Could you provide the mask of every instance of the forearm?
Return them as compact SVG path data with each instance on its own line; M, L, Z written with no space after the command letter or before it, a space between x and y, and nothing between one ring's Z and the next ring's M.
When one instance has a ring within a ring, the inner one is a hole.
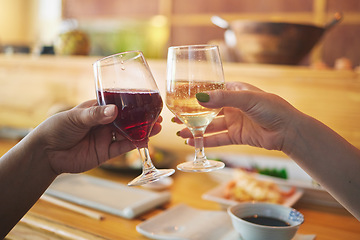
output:
M303 114L294 128L296 130L286 142L290 143L285 147L284 152L290 156L294 160L332 195L360 221L360 176L359 172L360 168L360 151L335 132L320 122Z
M56 174L51 169L47 161L45 154L34 133L31 133L14 147L0 159L0 189L2 197L0 199L0 239L4 238L11 229L32 206L55 178Z

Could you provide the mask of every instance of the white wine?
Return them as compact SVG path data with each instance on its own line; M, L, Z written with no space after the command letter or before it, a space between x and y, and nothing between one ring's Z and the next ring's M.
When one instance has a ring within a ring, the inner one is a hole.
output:
M225 83L221 60L218 47L214 45L190 45L188 46L178 46L169 48L167 62L167 75L166 102L168 109L178 117L187 127L191 132L193 136L195 151L195 156L192 162L186 161L176 166L179 170L187 172L207 172L223 168L225 165L222 161L207 160L204 149L204 134L207 127L215 117L219 113L221 109L212 109L206 108L200 105L196 98L196 93L209 92L216 90L225 89Z
M166 94L166 104L170 111L171 111L185 124L190 128L202 128L207 126L219 112L221 109L212 109L206 108L200 105L195 97L196 93L209 91L219 89L224 89L224 83L212 82L196 81L192 82L186 81L174 81L170 87L169 85Z

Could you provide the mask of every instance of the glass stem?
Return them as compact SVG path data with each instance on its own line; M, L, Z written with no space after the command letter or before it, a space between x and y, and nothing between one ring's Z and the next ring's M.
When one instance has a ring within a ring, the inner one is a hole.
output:
M194 129L193 128L192 133L194 137L195 153L194 165L200 165L202 166L207 164L207 159L205 155L203 137L205 129L201 128L202 129Z
M137 148L140 155L141 160L143 164L143 174L147 174L147 173L155 171L156 169L151 160L148 148L147 146L142 146L144 147L139 147Z

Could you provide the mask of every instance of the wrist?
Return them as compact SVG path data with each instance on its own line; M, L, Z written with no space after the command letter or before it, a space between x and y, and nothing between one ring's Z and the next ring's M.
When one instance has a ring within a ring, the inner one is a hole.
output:
M45 177L54 180L58 175L52 168L50 162L50 158L48 154L46 141L43 136L38 130L39 129L34 129L29 135L25 137L22 141L24 141L23 146L23 152L28 155L29 162L30 162L33 168Z
M306 131L309 131L309 127L312 123L311 122L315 120L311 117L299 111L294 115L294 117L287 128L287 131L285 135L284 140L282 151L290 157L297 154L299 151L303 151L303 147L301 146L304 146L303 141L306 141L303 136L307 135Z
M5 221L4 228L10 230L32 206L39 198L57 176L51 168L50 168L42 146L39 141L38 134L34 130L0 158L0 188L2 191L2 196L0 199L0 205L4 207L1 211L3 222Z

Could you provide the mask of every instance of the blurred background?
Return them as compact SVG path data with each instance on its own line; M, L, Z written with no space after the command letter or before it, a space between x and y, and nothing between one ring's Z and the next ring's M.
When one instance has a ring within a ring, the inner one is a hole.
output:
M308 64L320 61L330 67L334 66L336 59L347 57L355 67L360 64L360 57L360 4L359 0L309 0L297 1L277 0L266 1L260 0L151 0L144 1L140 0L13 0L0 0L0 44L2 51L7 53L16 52L49 52L61 33L74 29L82 30L89 37L90 45L89 55L107 55L126 50L141 49L147 58L165 58L168 45L198 44L224 40L224 30L214 25L210 20L212 15L218 15L229 21L241 19L268 21L277 21L313 24L317 26L323 26L332 19L335 12L341 12L344 16L341 24L327 32L312 51L309 59L299 63Z

